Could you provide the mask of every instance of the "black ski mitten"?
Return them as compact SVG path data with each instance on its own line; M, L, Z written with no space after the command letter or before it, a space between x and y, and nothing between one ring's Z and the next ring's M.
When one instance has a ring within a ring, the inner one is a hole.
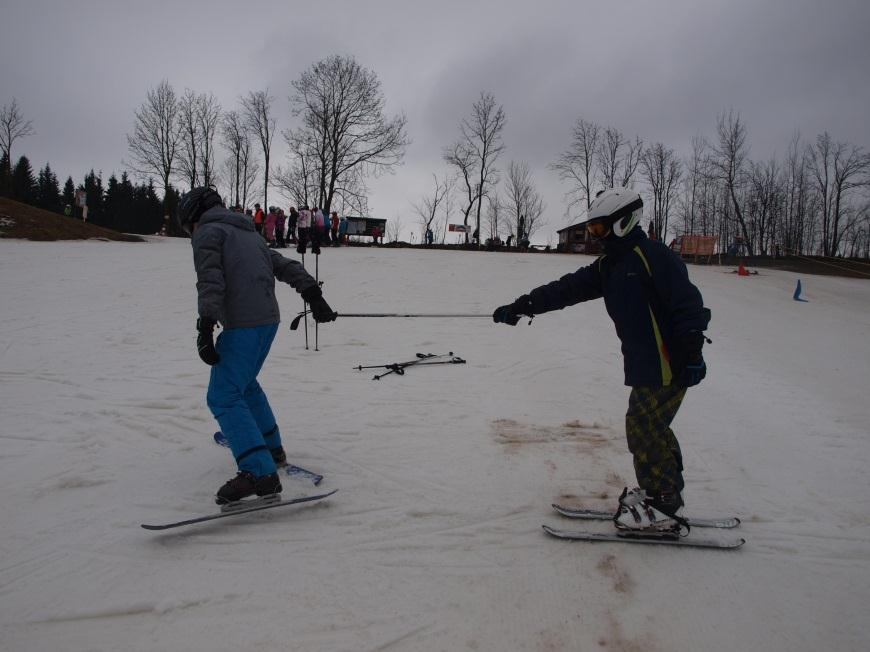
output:
M523 295L510 304L498 307L493 314L493 321L496 323L505 323L509 325L516 325L519 321L521 316L525 315L530 317L534 316L531 306L531 301L529 295Z
M674 381L679 385L686 387L691 387L697 385L705 378L707 369L702 353L705 337L701 331L693 330L678 337L674 342L671 358L671 363Z
M321 289L316 285L307 289L301 293L302 298L309 304L312 315L316 322L321 323L334 321L338 315L331 308L323 298Z
M197 347L199 356L203 362L210 366L217 364L221 358L215 349L213 331L216 323L212 318L200 317L197 321L196 327L198 332L197 341Z

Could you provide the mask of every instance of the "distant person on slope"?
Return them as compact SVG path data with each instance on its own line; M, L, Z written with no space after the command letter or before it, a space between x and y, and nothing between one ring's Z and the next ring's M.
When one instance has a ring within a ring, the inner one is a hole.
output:
M537 288L494 311L494 322L516 325L522 315L532 316L602 297L622 345L626 385L632 387L626 418L626 434L640 488L623 490L614 519L616 528L677 535L687 522L681 517L683 481L681 448L670 426L689 387L696 385L707 375L702 350L710 315L697 288L690 282L684 262L661 243L649 240L640 225L643 203L639 194L626 188L613 188L600 192L589 208L586 226L593 238L602 241L604 252L594 263Z
M280 318L275 292L275 278L291 285L310 305L316 322L334 321L337 315L328 305L315 281L297 261L288 259L271 249L246 216L225 209L219 195L208 187L193 188L179 200L177 221L191 236L198 295L197 345L200 358L212 368L206 402L227 439L238 466L238 475L217 490L216 503L225 504L254 495L263 496L282 492L276 465L287 463L278 426L266 396L256 379L276 334ZM219 322L225 328L215 344L212 331Z

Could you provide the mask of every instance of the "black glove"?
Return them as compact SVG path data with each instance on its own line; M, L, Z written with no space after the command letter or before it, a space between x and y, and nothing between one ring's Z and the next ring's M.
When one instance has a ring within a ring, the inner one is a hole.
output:
M511 304L498 307L493 314L493 321L496 323L505 323L513 326L518 323L522 315L534 316L529 295L522 295Z
M336 312L332 310L322 296L322 292L320 288L316 286L312 286L301 293L302 298L309 304L312 315L315 321L319 323L334 321L338 316Z
M706 364L702 355L702 350L705 340L703 333L699 331L691 331L675 339L671 360L673 377L677 385L691 387L700 383L706 376Z
M217 364L221 358L215 348L213 335L213 331L216 324L215 320L201 316L197 321L197 332L198 330L197 345L198 353L203 362L210 366Z

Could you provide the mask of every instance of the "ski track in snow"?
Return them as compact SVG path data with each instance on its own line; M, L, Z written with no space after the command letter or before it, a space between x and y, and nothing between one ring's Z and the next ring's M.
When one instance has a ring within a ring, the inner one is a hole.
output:
M341 319L319 328L319 353L309 320L309 352L302 333L286 326L303 304L287 286L278 286L284 322L260 379L272 401L291 461L326 475L321 488L341 490L323 503L243 516L154 535L138 525L210 512L214 490L235 472L229 453L211 442L215 426L204 400L209 372L195 355L195 281L188 243L154 237L146 244L91 242L47 243L0 241L0 487L4 492L0 546L0 651L220 650L240 647L268 650L609 650L654 652L668 650L861 650L870 647L865 605L870 599L870 507L860 491L870 481L870 407L865 397L870 355L870 282L850 279L802 276L806 304L791 300L797 275L771 270L744 279L721 267L689 266L712 312L707 379L689 394L675 422L686 465L688 511L700 515L738 514L747 543L738 553L554 541L541 532L540 524L567 525L550 507L551 501L607 509L634 475L622 428L627 399L618 342L601 301L577 306L511 328L483 319ZM337 311L344 312L491 312L496 306L591 261L588 257L343 248L325 250L319 264L326 298ZM376 369L357 371L355 365L385 364L451 350L468 364L419 367L372 382ZM308 485L287 479L286 495L310 492Z

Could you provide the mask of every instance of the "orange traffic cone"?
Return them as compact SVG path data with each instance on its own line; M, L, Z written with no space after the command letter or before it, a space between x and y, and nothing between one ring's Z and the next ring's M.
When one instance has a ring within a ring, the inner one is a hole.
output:
M746 269L743 263L740 263L738 270L738 275L741 276L749 276L749 272Z

